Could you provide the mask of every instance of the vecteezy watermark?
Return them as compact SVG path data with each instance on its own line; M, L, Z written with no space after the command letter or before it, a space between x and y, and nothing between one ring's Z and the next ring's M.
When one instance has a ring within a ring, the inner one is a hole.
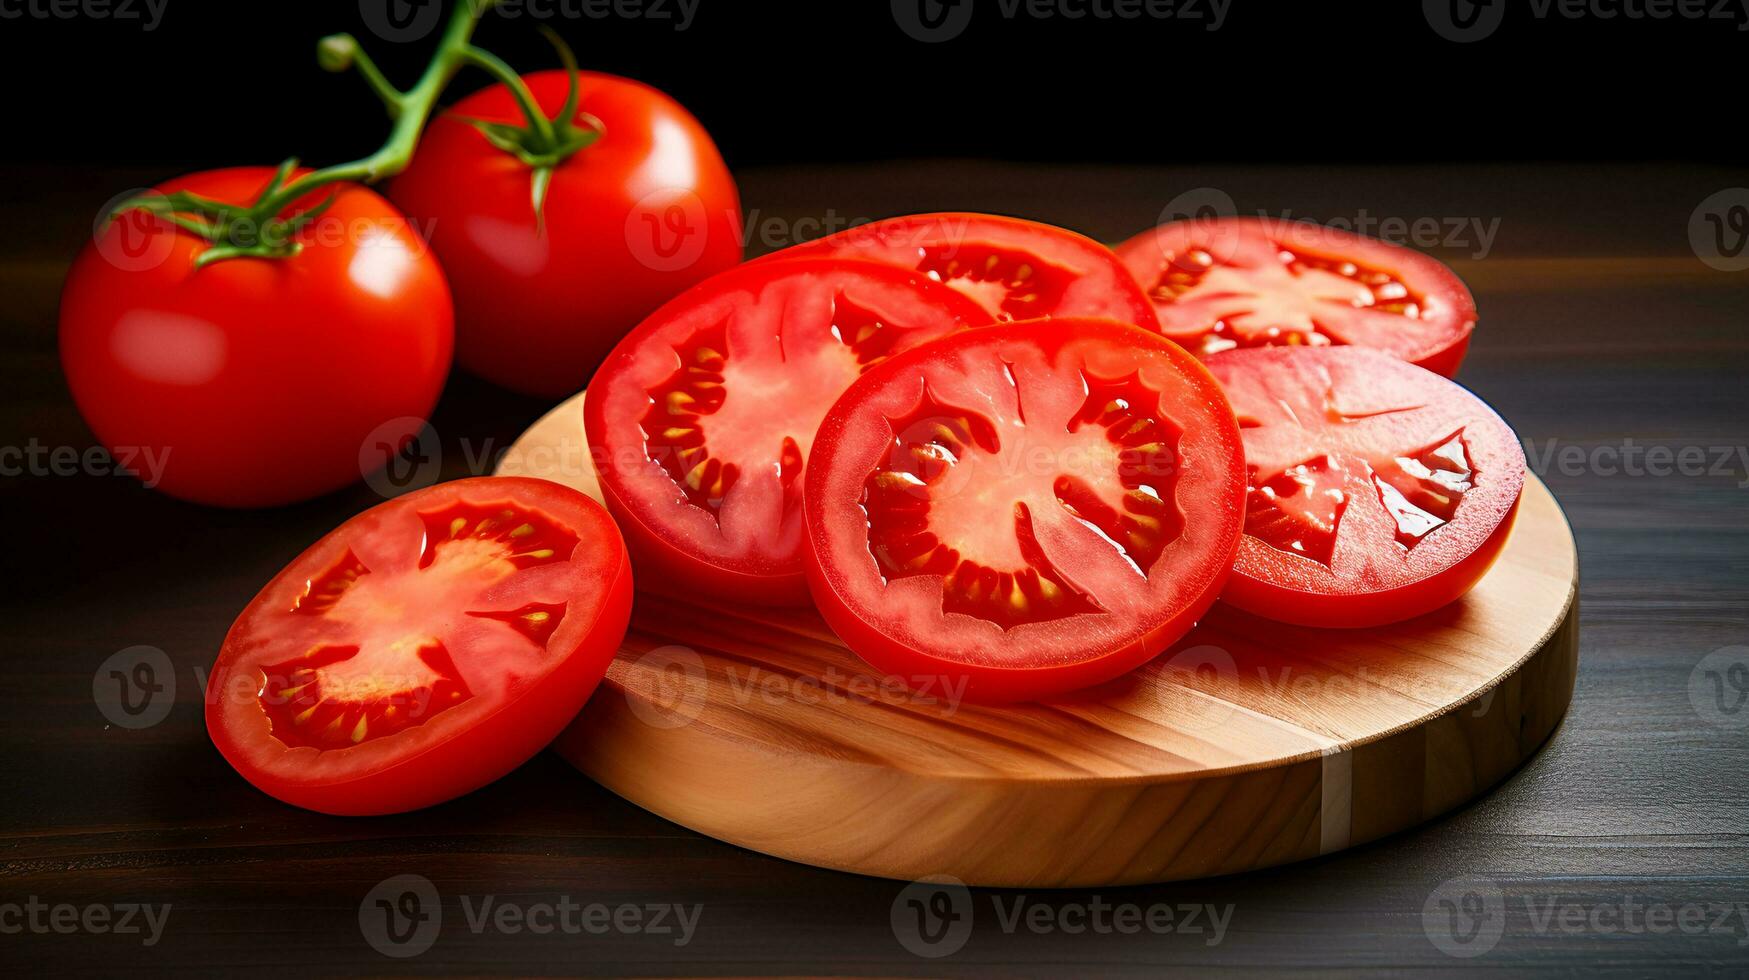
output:
M353 247L360 253L351 270L354 276L368 281L399 276L402 263L423 256L437 219L416 219L397 214L347 217L326 212L303 221L292 229L275 219L258 221L245 217L231 218L226 225L228 239L275 247L296 243L299 247L324 248ZM96 251L107 263L124 272L144 272L160 266L175 254L178 237L190 234L178 228L169 217L143 207L120 208L124 203L162 201L166 195L152 188L135 188L113 196L96 212L91 230Z
M1044 21L1180 21L1201 26L1204 31L1218 31L1225 21L1233 0L983 0L978 5L989 9L1005 20L1029 19ZM908 36L928 44L949 41L961 35L971 23L975 0L891 0L891 11L896 24Z
M463 926L472 934L567 936L619 934L655 936L679 948L687 945L695 938L703 913L703 904L582 902L564 894L551 901L510 901L495 895L474 896L465 894L458 896ZM410 958L426 952L438 941L445 915L440 894L430 879L412 873L387 878L372 888L359 904L358 919L362 936L373 949L392 958Z
M1749 188L1733 187L1716 192L1700 202L1690 217L1688 231L1691 246L1697 257L1709 267L1726 272L1738 272L1749 268Z
M151 32L161 24L169 0L0 0L0 20L34 19L39 20L95 20L137 25L142 32Z
M714 681L701 656L693 648L678 644L656 647L630 658L622 675L627 706L640 721L659 729L681 728L697 719L708 700L739 706L878 704L924 706L936 709L941 717L951 717L963 704L968 678L943 675L878 675L847 672L831 667L816 673L788 673L735 663L718 664Z
M176 681L174 664L163 650L149 645L137 645L120 650L106 658L94 672L92 680L93 699L103 717L116 726L128 729L142 729L156 725L167 717L175 701Z
M1233 918L1235 904L1113 902L1096 893L1083 902L1054 895L1048 900L1037 900L1023 893L1007 899L998 894L989 895L994 926L1004 934L1127 936L1144 934L1194 936L1210 948L1223 942ZM961 880L950 875L933 875L908 883L893 900L889 912L889 923L894 936L903 948L920 957L935 959L953 955L968 943L978 922L973 893Z
M565 20L642 20L667 24L676 32L688 30L695 20L700 0L497 0L488 7L485 0L460 0L473 8L474 15L492 14L508 20L529 20L547 22ZM417 42L429 36L442 21L445 4L438 0L359 0L360 17L373 35L392 43Z
M22 445L0 446L0 477L28 477L118 476L138 479L147 488L155 487L161 481L173 447L103 446L48 446L33 438Z
M1443 882L1430 893L1424 903L1422 918L1424 933L1436 948L1452 957L1471 958L1485 954L1497 945L1505 930L1505 901L1503 892L1497 884L1485 879L1452 879Z
M441 441L435 429L419 417L404 416L388 420L374 427L359 446L359 467L366 483L381 496L389 498L429 486L436 482L441 472L443 455Z
M1493 950L1505 935L1509 917L1523 920L1524 931L1532 935L1579 935L1628 938L1647 935L1718 936L1730 938L1736 946L1749 946L1749 901L1724 900L1676 902L1628 894L1593 900L1569 893L1531 893L1509 899L1498 882L1485 878L1461 878L1444 881L1429 894L1423 906L1423 927L1429 942L1449 956L1468 959L1483 956Z
M1698 716L1711 725L1725 729L1741 729L1749 727L1749 646L1738 645L1721 648L1710 653L1697 664L1689 675L1688 690L1691 703Z
M1270 225L1274 233L1302 247L1339 249L1348 243L1340 235L1352 233L1422 250L1440 249L1463 252L1478 260L1490 255L1501 226L1500 217L1462 216L1399 216L1375 214L1364 207L1353 214L1321 217L1295 215L1290 209L1275 213L1261 209L1242 215L1230 194L1218 188L1198 187L1177 194L1160 212L1157 224L1190 221L1208 222L1210 236L1218 235L1220 228L1215 222L1222 218L1253 217ZM1319 236L1328 230L1338 233L1334 241L1319 242ZM1204 247L1218 248L1219 241L1209 241Z
M1749 489L1749 445L1690 445L1644 444L1630 437L1617 444L1586 445L1564 444L1556 438L1543 439L1540 444L1527 438L1522 441L1527 463L1532 472L1544 476L1554 473L1567 477L1585 476L1643 478L1734 478L1737 489Z
M0 935L34 934L138 936L142 946L153 947L160 941L173 907L171 903L156 904L123 902L77 904L68 902L52 903L31 894L22 902L0 902Z
M1623 20L1627 21L1712 20L1735 24L1738 31L1749 30L1749 0L1423 0L1423 12L1430 27L1443 38L1460 43L1480 41L1494 34L1503 23L1507 6L1538 20Z

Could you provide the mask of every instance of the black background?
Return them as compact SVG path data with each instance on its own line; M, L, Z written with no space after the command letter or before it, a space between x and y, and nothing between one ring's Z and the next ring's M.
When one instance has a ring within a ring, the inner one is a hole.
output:
M573 45L585 67L637 77L673 94L712 130L731 166L952 156L1149 163L1252 162L1400 162L1475 160L1742 160L1741 124L1720 109L1742 86L1743 35L1728 21L1535 17L1527 3L1512 2L1496 32L1477 43L1456 44L1434 33L1420 2L1318 3L1233 0L1220 30L1207 31L1208 0L1191 3L1203 21L1006 18L998 0L973 0L970 25L950 41L925 45L902 33L888 1L800 2L700 0L691 26L677 32L674 20L571 16L579 0L529 0L524 17L488 16L476 39L524 72L556 64L535 26L548 23ZM417 75L437 37L398 44L373 37L357 2L272 3L165 0L164 16L150 33L140 20L37 17L0 20L0 81L7 98L8 154L18 161L135 163L172 169L275 162L292 154L318 164L361 156L386 132L379 107L355 77L324 74L314 62L315 40L338 30L356 32L393 79L404 84ZM484 85L484 75L467 72L452 88L452 97ZM8 13L53 0L3 0ZM1064 0L1078 10L1095 0Z

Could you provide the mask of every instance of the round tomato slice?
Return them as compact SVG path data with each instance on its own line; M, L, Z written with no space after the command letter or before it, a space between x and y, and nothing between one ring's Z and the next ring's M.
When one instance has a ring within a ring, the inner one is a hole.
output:
M1239 430L1217 383L1194 358L1159 335L1109 320L1066 318L966 331L894 358L852 384L821 425L804 492L810 556L809 583L820 612L847 645L874 666L912 684L944 683L979 700L1021 700L1043 697L1109 680L1151 658L1187 631L1212 603L1228 576L1242 525L1244 474Z
M801 473L820 420L845 387L866 369L898 351L990 319L977 304L922 275L873 263L820 259L745 265L708 280L666 304L620 342L592 381L585 402L585 428L605 500L626 531L639 566L659 573L652 581L726 597L771 604L806 604L807 592L802 568Z
M1514 433L1488 406L1454 382L1372 350L1353 348L1255 349L1229 352L1210 359L1209 368L1222 383L1243 427L1249 483L1244 538L1224 600L1246 610L1279 621L1322 627L1365 627L1400 621L1443 607L1469 590L1496 560L1508 537L1524 480L1525 457Z
M1375 348L1448 377L1454 376L1467 350L1476 318L1475 302L1461 280L1443 263L1418 251L1354 233L1304 222L1255 218L1180 220L1137 235L1115 250L1154 302L1162 331L1203 358L1230 349L1282 345L1315 347L1353 345Z
M480 477L441 484L382 503L337 527L287 566L250 602L227 634L208 685L206 719L211 738L228 761L257 788L288 803L327 813L354 815L400 812L441 802L489 783L540 751L575 716L605 673L629 622L632 586L627 554L615 526L598 504L574 490L541 480Z
M1107 317L1153 330L1159 329L1152 306L1138 283L1106 247L1084 236L1052 225L1008 217L973 213L935 213L896 217L861 225L777 253L771 258L825 255L872 260L914 269L977 300L994 320L1018 320L1058 316Z

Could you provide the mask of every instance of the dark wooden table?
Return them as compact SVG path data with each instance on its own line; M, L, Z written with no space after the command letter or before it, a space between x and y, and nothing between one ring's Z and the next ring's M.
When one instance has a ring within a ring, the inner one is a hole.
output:
M421 813L346 820L293 810L257 793L229 769L204 736L199 684L233 615L278 567L331 525L378 499L364 485L308 504L265 512L222 512L177 503L115 476L7 476L0 483L6 541L0 607L0 970L85 972L261 969L298 974L369 971L685 974L974 974L1143 973L1174 966L1226 972L1539 968L1630 975L1749 968L1749 730L1734 687L1716 704L1701 659L1749 637L1749 274L1707 267L1690 248L1690 218L1704 197L1745 182L1740 172L1644 167L1423 169L1175 167L1124 169L924 164L743 174L756 252L818 233L813 224L935 208L998 210L1056 221L1112 241L1149 225L1179 192L1218 187L1244 210L1325 219L1434 219L1441 231L1428 250L1453 263L1478 292L1482 324L1462 379L1514 423L1573 522L1582 556L1582 662L1571 714L1541 755L1483 800L1412 832L1310 863L1231 878L1125 889L976 892L971 936L953 956L925 960L906 950L891 922L902 884L797 866L704 838L624 803L547 755L474 795ZM9 186L0 260L0 446L88 446L90 439L66 396L55 357L54 318L60 276L99 204L150 173L24 173ZM689 941L648 929L538 934L469 922L487 897L525 910L544 904L700 907ZM435 416L450 476L468 469L459 446L500 450L547 406L457 375ZM161 649L174 666L174 700L161 723L135 730L109 723L93 701L94 674L113 653L139 644ZM423 875L437 891L442 924L430 949L407 960L383 956L361 933L360 905L381 881ZM1216 908L1226 925L1133 934L1071 931L1095 904ZM130 903L171 906L156 942L64 918ZM1645 465L1690 446L1730 458L1717 472L1645 473ZM1017 902L1046 909L1053 928L1002 922ZM1480 898L1480 918L1442 919L1440 902ZM1456 947L1446 923L1481 927L1480 939ZM1441 946L1485 954L1454 959Z

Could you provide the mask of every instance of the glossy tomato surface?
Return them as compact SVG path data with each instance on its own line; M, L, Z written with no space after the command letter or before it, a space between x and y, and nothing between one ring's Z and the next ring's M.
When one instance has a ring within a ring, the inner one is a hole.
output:
M209 243L143 211L129 211L102 230L74 261L60 301L60 358L74 399L97 438L120 458L158 461L139 476L173 496L205 504L260 507L306 499L357 481L367 439L397 446L416 434L443 387L454 347L452 309L443 271L405 218L372 190L342 184L328 209L297 234L302 251L287 258L236 258L193 267ZM232 204L252 204L273 174L270 168L240 168L189 175L158 186L160 193L185 190ZM295 204L286 214L310 209L328 196L327 188Z
M947 284L978 301L995 320L1019 320L1055 316L1105 317L1155 330L1158 325L1151 305L1137 282L1103 245L1072 231L1038 222L995 215L953 212L900 216L862 225L779 252L769 258L826 255L873 260L909 268Z
M543 748L577 713L601 679L627 627L632 592L630 567L620 536L602 507L574 490L547 481L513 478L478 478L440 484L382 503L336 528L287 566L251 601L227 634L207 688L207 730L224 757L258 789L294 805L334 814L383 814L428 806L478 788L508 772Z
M1041 698L1108 680L1150 659L1186 632L1212 604L1228 576L1241 529L1244 481L1238 426L1213 377L1183 349L1154 333L1111 321L1068 318L990 327L961 333L896 357L859 378L825 417L810 457L805 496L809 583L821 614L846 643L873 666L910 683L966 684L967 696L988 701Z
M691 284L741 261L741 210L735 183L709 135L694 117L666 94L633 80L583 71L580 115L600 120L603 135L555 168L540 221L532 204L530 166L492 145L465 118L521 125L525 122L508 90L500 84L471 95L431 122L408 169L392 182L389 196L419 223L450 276L457 312L457 357L465 368L501 385L532 395L558 397L577 391L617 340L658 306ZM569 81L565 71L529 74L524 81L549 116L563 109Z
M1467 349L1476 318L1475 304L1467 288L1447 266L1428 255L1378 239L1310 223L1262 218L1221 218L1179 221L1139 234L1116 250L1155 304L1162 331L1202 357L1245 347L1358 345L1380 350L1448 377L1455 375Z
M1228 394L1243 428L1248 477L1245 534L1224 600L1264 617L1311 626L1364 628L1428 613L1458 598L1480 580L1506 544L1524 481L1525 457L1515 434L1486 404L1453 382L1375 351L1353 348L1259 348L1217 355L1208 364Z
M801 498L803 469L821 419L843 390L863 372L898 352L989 319L980 306L920 274L873 263L824 259L748 264L709 280L664 306L620 343L591 384L585 402L585 429L605 498L625 530L645 581L764 603L799 604L808 601L802 566Z

